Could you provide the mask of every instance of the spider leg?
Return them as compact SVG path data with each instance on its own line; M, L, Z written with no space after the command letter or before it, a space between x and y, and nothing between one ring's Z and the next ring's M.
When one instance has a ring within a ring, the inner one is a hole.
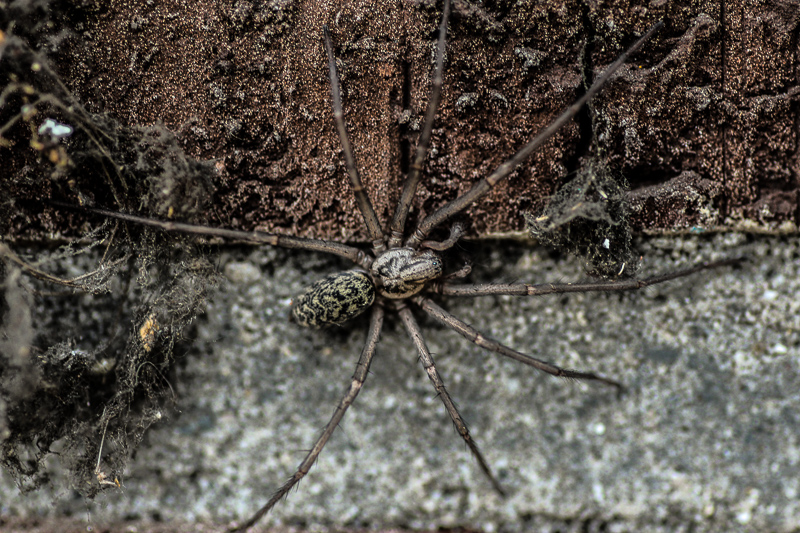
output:
M424 368L434 386L458 432L461 436L478 462L482 471L489 479L493 487L500 495L505 496L505 492L492 472L488 464L472 438L466 425L450 396L437 370L433 359L425 343L420 329L409 308L404 306L399 308L399 313L419 353Z
M589 372L582 372L564 369L548 362L526 355L485 336L477 330L449 313L426 297L417 296L412 299L418 306L442 324L450 328L480 347L518 361L555 376L573 379L590 380L598 381L616 387L620 392L623 386L614 380Z
M208 227L200 225L154 219L118 212L103 209L74 205L51 201L50 203L57 206L81 210L111 218L156 228L166 231L209 236L289 248L300 249L328 253L348 259L361 266L368 268L371 260L358 248L334 242L315 239L309 239L257 231L247 231Z
M399 200L391 225L391 234L388 247L393 248L401 246L408 212L420 180L422 167L428 151L434 121L440 98L443 81L443 68L446 36L450 7L450 0L445 0L439 30L439 36L437 45L435 65L430 96L422 130L419 137L415 157L412 163Z
M642 279L588 283L542 284L525 284L521 283L499 284L453 284L446 282L430 284L429 290L434 293L452 296L472 297L488 295L507 295L536 296L540 295L579 292L610 292L638 290L650 286L694 274L701 271L737 264L745 259L742 257L726 259L701 263L691 267Z
M73 289L94 293L97 289L93 289L91 284L96 282L104 277L109 270L125 262L129 259L130 255L124 255L120 258L107 263L103 260L100 267L92 271L70 279L60 278L47 273L41 270L32 264L25 261L15 253L4 243L0 243L0 261L7 261L15 264L30 276L39 280L72 288ZM88 279L90 283L83 283Z
M406 245L416 249L425 239L432 229L458 213L485 195L498 183L504 179L519 165L529 157L531 153L542 145L576 115L581 108L607 83L614 73L622 66L629 56L641 47L664 23L659 21L607 68L584 95L562 113L559 117L508 160L500 165L487 177L476 182L469 191L448 203L421 221L412 235L407 241Z
M268 502L243 524L234 527L229 531L243 531L253 526L266 514L271 510L274 505L287 495L290 490L307 474L317 459L325 445L344 416L347 410L357 396L367 377L380 335L384 316L384 309L379 305L373 305L368 335L349 387L337 406L333 415L314 445L291 478L284 483L272 496Z
M355 198L365 223L369 236L373 243L373 247L377 253L385 249L385 243L382 228L362 182L356 166L353 151L348 136L343 114L342 104L335 58L333 52L328 25L324 25L323 29L325 46L329 63L329 72L334 113L334 118L346 164L346 168L348 173Z

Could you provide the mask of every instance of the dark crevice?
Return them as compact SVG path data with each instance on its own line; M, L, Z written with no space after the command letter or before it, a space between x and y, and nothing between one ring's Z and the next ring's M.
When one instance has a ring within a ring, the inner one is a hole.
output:
M796 28L792 35L791 44L790 49L794 51L793 53L795 69L795 84L800 86L800 60L797 52L800 47L800 28ZM794 129L796 138L800 138L800 112L798 112L798 103L796 99L791 105L792 113L794 117ZM800 171L798 165L796 164L789 167L795 188L800 182ZM795 220L800 222L800 189L795 194ZM793 159L795 163L800 162L800 146L796 146L793 155Z
M400 152L399 162L401 175L407 175L410 166L411 150L411 144L408 138L408 123L401 123L399 130ZM401 100L403 113L410 113L412 83L411 68L411 63L408 61L402 61L402 67L403 83Z
M727 38L725 0L720 0L720 24L719 29L720 35L721 81L722 93L725 100L729 102L729 96L726 84L726 73L727 55L726 40ZM728 156L727 135L727 121L724 121L721 126L722 155L721 168L722 174L721 178L724 190L729 190L728 179ZM720 213L724 216L728 216L730 212L729 208L728 195L721 195L719 199L719 207Z
M406 109L409 107L411 100L412 80L411 77L411 63L408 61L403 61L402 64L403 84L402 91L402 108Z
M578 126L579 132L574 151L570 157L565 160L565 167L570 175L579 170L582 158L590 153L593 142L593 123L591 115L591 102L579 111L574 120ZM592 74L594 69L593 58L595 35L589 13L588 5L584 5L582 16L583 33L586 38L579 57L581 79L585 81L576 89L575 100L581 98L592 84Z

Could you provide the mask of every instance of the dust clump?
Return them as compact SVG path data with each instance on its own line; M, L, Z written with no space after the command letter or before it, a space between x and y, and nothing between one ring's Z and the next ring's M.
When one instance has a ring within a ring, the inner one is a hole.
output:
M187 237L130 226L50 204L53 199L76 206L98 206L156 217L190 221L206 214L217 176L211 164L186 156L177 137L160 123L145 126L121 124L108 115L89 112L60 79L51 58L76 36L54 22L60 13L46 2L12 2L12 8L0 14L0 152L5 167L1 185L6 194L0 204L0 333L0 461L23 493L55 482L50 459L55 458L66 473L70 487L89 499L104 490L122 488L126 463L152 424L167 420L174 399L175 353L195 317L205 310L206 298L219 279L211 257L212 247ZM50 249L25 244L32 235L56 232L57 239L69 238L66 245Z
M638 262L632 249L632 233L628 220L630 210L626 195L628 186L623 179L615 177L603 163L594 160L567 180L549 201L543 212L538 216L525 212L526 226L531 235L542 243L564 252L584 258L586 270L591 275L605 277L632 276L638 270Z

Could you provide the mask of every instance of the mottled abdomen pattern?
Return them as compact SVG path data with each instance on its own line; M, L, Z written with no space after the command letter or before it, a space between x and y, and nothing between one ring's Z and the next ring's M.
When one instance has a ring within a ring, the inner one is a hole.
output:
M346 271L331 275L315 283L293 302L292 313L294 319L300 326L315 328L320 328L332 325L341 325L368 309L374 301L375 295L375 288L373 282L366 273L359 271Z

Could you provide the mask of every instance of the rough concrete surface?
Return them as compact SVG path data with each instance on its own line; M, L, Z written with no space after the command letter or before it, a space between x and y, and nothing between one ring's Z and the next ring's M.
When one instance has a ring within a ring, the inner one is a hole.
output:
M429 528L462 526L482 531L793 531L800 529L800 251L797 237L718 235L640 241L644 276L707 259L746 254L747 262L629 294L577 294L540 298L491 297L474 300L446 300L446 308L499 341L570 368L595 370L624 382L627 392L619 399L608 387L555 379L480 349L428 320L422 320L425 336L446 384L509 496L504 500L494 493L452 427L396 317L389 314L369 380L308 477L266 519L263 526L290 525L316 530L327 528ZM57 457L50 456L51 481L45 489L22 495L4 473L0 479L0 517L72 517L88 529L132 519L142 529L148 520L220 524L249 515L292 472L323 427L347 384L365 336L365 321L334 331L306 331L287 322L289 300L310 282L342 266L325 256L265 248L223 248L217 264L225 278L203 317L188 332L192 347L181 354L172 382L176 409L164 408L162 422L152 428L122 475L123 488L107 490L91 503L65 487ZM475 253L474 281L548 281L581 279L579 262L504 241L468 246ZM85 306L84 336L91 337L92 298L68 297L61 306ZM34 321L60 310L35 308ZM77 274L87 266L76 262L67 271Z

